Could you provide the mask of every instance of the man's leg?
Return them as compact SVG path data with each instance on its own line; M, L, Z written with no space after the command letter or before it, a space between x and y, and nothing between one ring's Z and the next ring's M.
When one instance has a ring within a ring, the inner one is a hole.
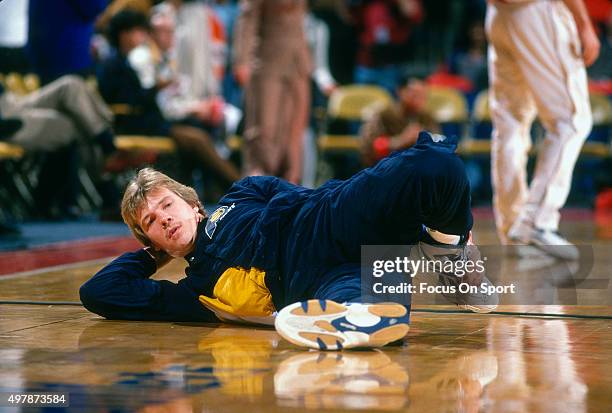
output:
M543 33L537 30L528 33L543 43L547 41L546 47L538 48L539 54L526 56L521 66L526 73L534 62L550 62L544 66L546 70L529 72L528 81L531 90L537 91L535 98L539 114L546 129L546 136L539 155L533 179L529 189L529 196L525 212L520 218L533 222L538 229L557 231L559 221L559 210L564 204L569 193L574 166L583 143L591 129L592 119L589 101L586 72L579 53L580 47L573 19L563 4L544 4L546 9L553 9L549 17L556 29L556 33ZM564 38L568 40L567 44L563 43Z
M531 146L530 127L536 114L535 105L513 51L510 35L506 26L509 11L505 11L503 4L499 10L496 2L488 5L486 23L487 35L490 43L488 52L490 87L489 97L491 114L493 125L491 162L492 168L492 180L494 193L493 204L498 235L503 244L508 242L507 236L509 230L527 201L527 168L528 152Z
M382 160L378 164L359 173L336 188L331 196L328 212L331 216L329 237L342 253L353 262L359 262L361 245L390 244L415 244L421 239L423 226L448 234L466 237L472 226L469 183L462 162L454 152L455 145L448 142L434 142L438 137L422 131L415 146Z
M290 182L295 184L299 184L302 176L304 145L304 135L309 117L310 99L310 82L308 77L300 77L287 82L290 91L285 98L286 102L291 101L292 110L284 112L277 131L280 135L278 140L283 142L284 150L284 178Z
M203 167L207 168L212 171L226 183L231 184L241 178L238 169L229 161L223 158L218 154L214 145L208 134L200 129L189 126L174 126L170 128L170 134L180 147L196 157Z
M519 66L535 100L539 115L546 129L546 137L539 154L533 179L530 186L527 203L510 232L512 236L524 242L534 243L551 254L566 258L577 258L578 251L566 240L556 234L560 218L559 209L564 205L570 190L572 173L582 145L593 125L589 102L586 73L580 53L580 45L573 17L563 2L533 2L521 7L522 15L513 14L515 19L530 18L530 24L517 25L521 29L511 34ZM559 249L558 244L567 246Z
M273 141L277 135L279 113L285 109L281 106L283 92L283 82L277 78L258 74L252 78L245 92L246 98L246 105L244 141L244 175L276 175L281 159L282 143Z
M59 111L72 119L84 133L92 137L97 135L109 129L112 125L113 117L111 111L97 94L89 90L83 80L76 76L65 76L28 95L19 101L19 111L33 108L52 109Z
M10 142L20 145L27 151L53 151L66 146L75 140L78 136L79 132L72 119L55 110L34 108L25 110L17 116L23 123L22 127L11 137Z

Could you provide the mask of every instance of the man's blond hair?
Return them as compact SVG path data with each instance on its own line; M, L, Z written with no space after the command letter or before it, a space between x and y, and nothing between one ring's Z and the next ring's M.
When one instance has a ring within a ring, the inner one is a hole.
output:
M121 204L121 214L124 221L128 226L135 237L144 245L151 246L151 242L142 229L138 220L139 213L141 208L146 203L146 197L153 191L160 188L165 188L174 193L190 205L194 207L198 207L199 212L206 218L207 215L200 200L196 192L193 188L182 184L162 173L151 168L144 168L139 171L133 179L127 185Z

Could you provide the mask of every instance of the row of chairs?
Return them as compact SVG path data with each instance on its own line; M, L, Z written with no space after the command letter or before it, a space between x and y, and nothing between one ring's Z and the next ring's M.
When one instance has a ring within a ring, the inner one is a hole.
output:
M319 108L317 114L319 122L319 135L317 139L318 159L319 182L334 175L325 164L329 159L329 155L359 155L360 143L355 128L344 134L333 133L329 126L335 120L342 120L357 125L364 121L375 108L392 104L393 100L389 93L377 86L365 85L347 85L339 88L331 95L326 108ZM462 138L459 149L460 154L466 157L488 157L490 152L490 139L491 123L487 90L481 91L476 97L472 110L468 110L468 102L464 95L453 89L442 87L431 87L429 93L427 107L430 114L442 127L444 134L456 134ZM13 176L9 186L14 190L7 192L5 182L0 189L0 204L5 205L15 192L27 203L29 183L27 177L34 175L27 169L36 163L24 161L24 150L16 145L0 142L0 172L6 176ZM589 139L583 148L582 155L590 157L603 158L611 158L610 133L612 126L612 108L606 95L591 94L594 123L594 131L598 134L596 139ZM118 148L127 151L154 151L163 155L172 155L177 150L174 141L167 137L158 137L127 135L116 136L116 144ZM40 87L40 83L35 75L21 75L12 73L4 76L0 75L0 80L7 89L18 94L30 93ZM81 172L82 185L89 194L90 208L95 209L101 201L85 171ZM239 151L241 146L240 136L229 136L226 142L231 151ZM112 109L115 114L129 114L131 108L125 105L113 105ZM92 89L96 87L95 78L87 81Z
M32 215L37 209L32 194L37 182L38 171L42 154L28 154L20 146L6 142L0 141L0 222L10 218L25 219ZM115 136L115 145L122 150L132 152L144 151L155 152L162 155L174 154L176 150L174 141L166 137L152 137L125 135ZM82 211L97 211L102 205L102 199L95 186L90 173L87 168L81 167L78 172L80 191L78 203ZM35 91L40 88L39 78L33 74L8 73L10 74L0 74L0 82L5 89L18 95L24 95ZM93 89L97 88L96 78L90 78L85 82ZM121 114L124 109L121 104L111 108L116 114ZM95 158L95 153L89 152L83 155L89 158ZM121 176L117 174L121 181Z
M482 155L490 152L490 143L491 121L488 94L488 90L482 90L476 96L472 112L468 107L468 102L465 96L455 89L437 86L431 86L428 96L427 110L442 127L443 133L457 135L463 140L459 150L464 155ZM327 133L329 122L335 119L358 123L363 122L374 108L392 104L392 98L386 90L372 85L350 85L337 88L328 101L327 108L318 112L319 123L322 132L318 139L318 147L321 152L359 151L359 141L355 134L333 134ZM612 128L612 105L606 95L592 93L590 97L594 123L593 131L581 152L585 155L600 157L610 157L612 153L610 143ZM124 150L137 150L146 149L167 153L175 151L175 144L170 138L123 135L117 137L117 146ZM37 76L32 74L22 75L15 73L4 75L0 74L0 81L7 89L19 94L29 93L41 87ZM234 151L240 148L240 136L229 136L227 140L228 147ZM131 109L126 105L112 105L113 112L118 115L129 114ZM95 78L88 80L92 88L96 87ZM20 152L12 147L9 151L13 155ZM5 146L0 153L6 153Z
M491 119L489 105L488 90L483 90L476 95L472 112L468 108L467 99L462 93L454 89L434 86L430 88L428 97L427 110L441 126L444 134L457 134L461 139L459 151L463 156L490 154ZM391 104L392 98L385 90L375 86L363 85L352 85L339 88L333 93L329 100L323 124L324 133L320 136L318 141L320 150L324 152L335 152L356 151L360 150L360 143L355 134L326 134L326 125L333 119L362 123L374 108ZM606 95L592 93L590 97L594 123L593 131L582 149L582 155L604 158L612 157L612 147L610 143L612 131L612 105Z

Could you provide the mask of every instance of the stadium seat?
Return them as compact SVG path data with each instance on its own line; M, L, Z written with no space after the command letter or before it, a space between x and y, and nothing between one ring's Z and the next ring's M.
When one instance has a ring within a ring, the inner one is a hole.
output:
M330 133L330 123L335 120L350 122L357 124L363 122L371 111L382 106L386 106L391 104L393 100L387 91L377 86L369 85L349 85L337 88L330 97L322 129L325 132L318 138L318 147L321 152L335 152L358 151L360 147L358 136L354 133L346 133L340 134L334 133Z
M24 154L24 149L17 145L12 144L0 141L0 161L7 160L7 159L14 160L18 160L22 158Z
M468 119L468 111L466 97L459 91L451 88L435 86L430 86L428 93L427 110L436 122L440 124L442 128L442 133L448 136L455 135L462 139L465 133L465 129Z
M115 144L118 149L126 151L153 151L159 153L174 153L176 149L175 143L171 138L162 136L127 135L119 135L115 137Z
M605 158L611 155L612 121L612 105L607 95L591 92L590 96L590 100L593 119L593 128L582 149L581 155L583 155L601 158Z
M4 76L3 83L7 90L18 95L24 95L32 92L40 87L40 82L37 76L32 74L23 75L18 73L9 73Z
M360 144L358 133L359 126L375 109L392 104L393 100L391 96L386 90L374 85L348 85L337 88L332 94L329 99L326 112L322 119L320 128L322 132L317 139L317 146L319 152L317 170L317 181L320 183L330 178L345 178L351 175L362 166L359 158Z

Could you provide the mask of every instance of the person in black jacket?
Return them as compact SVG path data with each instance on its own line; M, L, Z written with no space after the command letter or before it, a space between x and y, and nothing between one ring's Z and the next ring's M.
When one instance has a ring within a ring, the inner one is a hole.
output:
M111 56L101 64L98 73L98 86L101 94L108 104L127 104L131 112L126 115L117 115L114 128L118 134L132 134L156 136L169 136L175 141L183 153L191 155L204 167L208 169L228 185L241 178L238 170L233 164L219 156L210 137L201 129L183 125L173 124L164 118L157 104L157 93L167 85L170 81L158 81L153 87L147 88L142 86L137 74L131 66L127 56L130 52L148 39L148 22L145 15L131 10L124 10L113 17L109 22L108 33L109 41L115 50Z
M122 215L134 235L146 248L124 254L105 267L80 288L81 301L91 311L111 319L215 322L219 320L274 324L280 334L295 344L320 349L337 349L360 346L380 346L403 337L408 330L409 308L399 304L360 304L374 297L363 295L360 263L361 245L419 244L419 252L427 257L454 261L479 260L477 248L470 246L471 217L469 186L462 163L454 153L457 143L423 132L414 147L394 154L345 181L333 180L314 190L294 185L275 177L255 176L239 180L219 202L219 207L208 216L194 190L152 169L144 169L127 185L122 204ZM186 277L177 283L149 279L170 257L181 257L187 260ZM497 296L455 294L446 296L454 303L477 312L490 312L497 306ZM488 283L483 271L474 270L460 277L452 273L439 274L449 283L458 284L460 278L471 285Z

